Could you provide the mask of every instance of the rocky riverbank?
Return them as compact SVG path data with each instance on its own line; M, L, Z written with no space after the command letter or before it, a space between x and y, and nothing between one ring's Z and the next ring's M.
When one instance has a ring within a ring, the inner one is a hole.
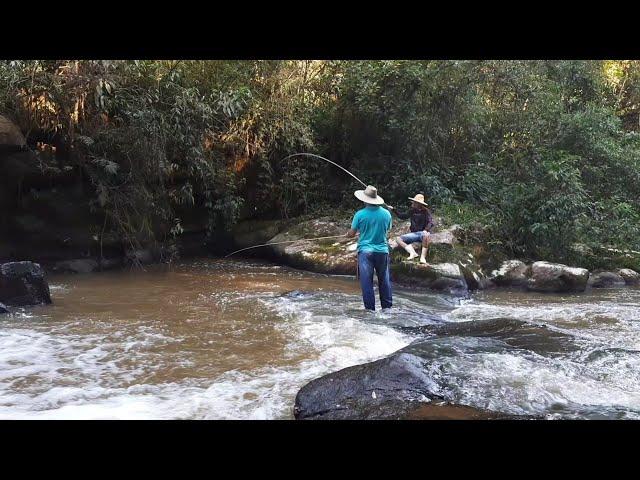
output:
M396 221L389 237L392 250L391 272L393 281L412 288L436 291L461 296L467 295L472 291L500 287L525 289L530 291L555 293L582 292L592 288L611 288L640 284L640 273L628 268L618 268L613 271L596 270L591 272L587 269L543 261L538 261L527 264L520 260L500 260L476 253L483 251L482 246L467 242L464 230L457 225L441 228L431 235L431 242L426 264L406 260L406 253L396 245L395 237L409 231L409 222ZM248 222L237 227L236 244L242 248L260 243L276 243L271 246L252 251L252 253L273 258L282 263L297 268L325 274L352 275L356 274L357 241L346 237L317 240L307 240L313 237L327 237L344 235L349 227L349 217L323 217L285 223L265 222L261 225ZM422 247L415 244L417 252Z

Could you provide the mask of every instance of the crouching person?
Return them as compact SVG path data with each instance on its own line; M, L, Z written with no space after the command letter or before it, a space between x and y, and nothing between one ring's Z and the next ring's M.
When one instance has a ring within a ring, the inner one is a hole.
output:
M400 212L394 209L392 210L398 218L405 220L410 218L411 223L410 228L410 233L405 234L396 238L398 245L406 250L409 254L408 260L412 260L418 256L412 244L419 242L422 244L420 259L420 263L426 263L426 255L428 251L430 238L430 232L434 225L433 218L425 201L423 194L417 194L414 198L408 197L411 202L411 206L408 212Z

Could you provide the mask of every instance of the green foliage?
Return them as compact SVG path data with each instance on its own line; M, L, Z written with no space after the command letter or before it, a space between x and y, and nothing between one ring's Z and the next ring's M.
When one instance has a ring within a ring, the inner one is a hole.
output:
M156 242L167 243L186 230L187 223L202 222L213 237L229 229L238 218L289 218L320 210L356 207L353 181L332 166L309 158L282 159L293 152L315 152L338 162L368 183L374 184L389 203L401 207L407 197L423 191L433 208L466 227L474 239L499 248L504 254L535 258L580 261L575 245L640 250L640 62L632 61L63 61L0 61L0 106L27 132L54 132L70 144L69 158L60 160L80 169L93 188L95 209L105 213L105 227L133 247Z

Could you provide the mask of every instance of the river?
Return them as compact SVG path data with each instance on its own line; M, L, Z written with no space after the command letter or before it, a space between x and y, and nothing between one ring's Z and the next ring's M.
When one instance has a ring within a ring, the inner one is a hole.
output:
M352 277L328 276L299 271L262 261L199 259L133 272L109 272L81 275L51 275L49 280L54 305L28 308L0 317L0 419L291 419L295 395L300 387L314 378L345 367L381 358L415 341L412 327L433 323L434 313L450 323L506 317L526 321L570 336L578 347L549 353L511 348L486 351L469 349L469 338L453 338L456 354L433 359L439 381L456 402L503 412L557 418L640 418L640 290L628 288L565 296L488 290L461 301L446 296L394 287L394 309L389 313L363 311L358 285Z

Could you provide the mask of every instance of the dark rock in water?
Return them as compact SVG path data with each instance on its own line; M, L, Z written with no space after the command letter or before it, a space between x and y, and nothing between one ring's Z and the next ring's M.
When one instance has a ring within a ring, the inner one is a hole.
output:
M402 353L373 362L347 368L313 380L302 388L296 396L294 411L296 419L316 418L337 419L369 419L396 418L405 414L406 402L415 402L435 399L438 386L425 372L423 365L424 361L415 355Z
M589 275L588 270L581 268L569 267L565 265L539 261L532 264L527 286L529 290L541 292L583 292L586 288Z
M513 348L524 349L540 354L561 353L578 350L574 338L570 335L554 331L543 325L536 325L514 319L504 318L477 321L457 322L435 324L422 326L415 329L421 333L441 337L467 337L486 338L501 342ZM430 349L434 347L425 344L431 339L421 339L402 349L423 356L425 345Z
M625 286L626 282L624 278L620 275L616 273L612 272L598 272L592 274L589 279L588 285L594 288L612 288Z
M0 303L0 314L10 313L7 307L4 304Z
M92 259L76 259L74 260L64 261L58 262L53 266L53 270L57 272L84 273L91 273L99 268L98 262Z
M504 318L491 320L454 323L440 323L414 328L414 333L423 333L423 337L386 358L365 364L351 367L324 376L310 382L299 391L295 401L294 414L297 419L527 419L537 418L532 416L516 416L453 403L456 399L455 394L448 387L440 367L443 358L491 353L502 353L506 350L524 349L541 354L563 354L577 348L571 336L553 331L545 327L511 319Z
M0 265L0 301L11 306L18 306L42 304L50 304L51 302L49 287L45 276L45 272L39 264L27 261L21 262L11 262Z
M486 411L467 406L447 404L438 393L439 385L429 376L423 359L415 355L400 352L384 359L362 365L353 366L321 377L305 385L297 394L294 409L295 419L332 420L389 420L412 419L472 419L517 418L510 415Z
M310 294L309 292L305 292L298 290L292 290L294 291L287 292L281 295L282 297L293 298L305 298L309 296Z

